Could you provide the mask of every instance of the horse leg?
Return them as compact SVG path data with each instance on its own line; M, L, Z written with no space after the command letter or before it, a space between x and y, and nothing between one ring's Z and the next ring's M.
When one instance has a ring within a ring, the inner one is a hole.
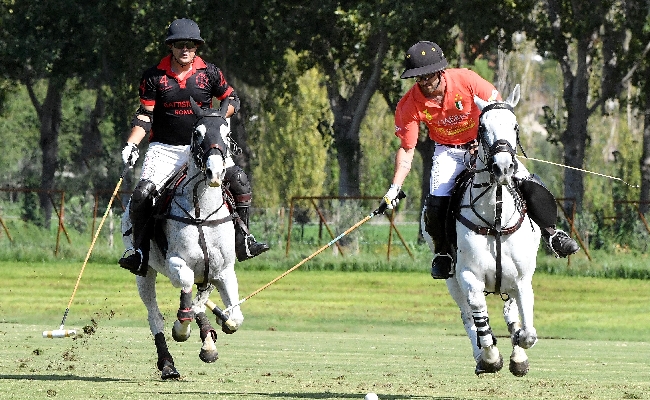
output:
M496 345L496 338L493 334L490 326L485 296L483 292L485 288L484 283L480 281L469 271L463 271L458 281L465 283L464 290L467 295L467 300L471 310L478 340L476 345L482 350L476 366L475 373L478 375L485 373L494 373L499 371L503 366L503 359Z
M168 349L166 342L165 337L163 332L158 332L154 337L155 344L157 349L158 357L157 367L161 372L161 379L165 380L170 379L176 379L180 378L180 374L175 368L173 359Z
M239 302L238 280L233 266L229 266L222 270L216 282L217 289L223 302L226 307L229 307ZM224 328L225 324L222 323L222 330L226 333L234 333L243 323L244 317L239 306L235 306L229 313L229 320L234 323L236 329L232 330L229 328Z
M196 321L199 327L201 339L203 343L200 352L199 357L203 362L208 363L215 362L218 358L218 354L216 346L217 334L215 330L212 326L205 312L200 312L196 314Z
M177 319L174 323L172 331L172 336L176 342L181 342L185 341L189 338L191 331L190 324L195 315L192 309L192 287L194 283L194 272L189 268L184 260L177 256L172 256L167 259L167 265L170 281L174 287L181 288L180 303L179 309L177 313Z
M522 347L519 346L517 342L516 333L520 331L521 327L519 316L519 306L515 299L511 297L504 304L503 310L504 318L511 336L511 340L513 348L510 358L509 371L514 375L518 377L522 377L526 375L529 369L529 364L527 355Z
M177 313L177 319L174 323L172 331L172 336L176 342L184 342L190 337L191 329L190 323L195 319L195 313L192 307L192 286L188 288L182 288L180 295L180 304Z
M146 276L137 276L136 281L140 297L148 311L148 319L151 332L154 337L154 342L156 346L158 357L157 366L161 373L161 378L165 380L168 379L176 379L180 377L180 373L175 369L173 358L168 349L163 331L164 331L164 320L157 303L155 286L157 273L154 269L150 268Z
M476 327L473 319L471 310L465 296L464 296L456 279L447 279L446 281L449 293L459 307L461 319L473 349L473 356L475 361L478 361L481 354L481 351L477 344L477 340Z
M521 316L522 328L515 331L513 341L519 346L525 349L533 347L538 340L536 330L533 325L533 315L534 297L531 279L520 281L517 285L517 291L516 298L519 305L519 311Z

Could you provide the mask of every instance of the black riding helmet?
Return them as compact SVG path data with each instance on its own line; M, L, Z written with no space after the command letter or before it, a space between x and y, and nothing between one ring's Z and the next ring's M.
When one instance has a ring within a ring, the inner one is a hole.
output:
M431 74L443 70L448 64L443 52L436 43L428 41L420 41L408 49L405 56L405 66L406 70L401 75L402 79Z
M168 26L167 36L165 40L165 44L170 44L176 41L183 40L191 40L202 45L204 42L200 35L200 30L197 24L192 20L184 18L175 20Z

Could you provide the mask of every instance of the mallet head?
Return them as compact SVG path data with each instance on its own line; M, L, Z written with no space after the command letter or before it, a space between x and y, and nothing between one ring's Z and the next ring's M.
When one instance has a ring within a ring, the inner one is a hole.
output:
M76 335L76 330L69 330L59 329L57 330L43 331L43 337L46 338L56 338L75 337Z

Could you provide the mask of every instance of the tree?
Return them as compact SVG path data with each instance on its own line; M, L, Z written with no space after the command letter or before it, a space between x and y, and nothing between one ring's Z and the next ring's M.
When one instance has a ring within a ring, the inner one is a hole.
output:
M71 0L59 1L25 2L2 1L0 11L0 23L3 28L0 34L0 61L5 67L2 71L3 77L23 84L27 89L40 123L40 138L39 143L42 153L40 188L40 206L43 212L45 226L49 226L52 210L47 191L55 188L55 173L61 169L58 160L62 99L68 81L74 77L88 82L95 77L97 70L96 66L101 65L101 48L95 47L96 43L95 27L101 26L101 15L96 4ZM41 80L45 81L47 88L44 98L40 98L34 87Z
M566 126L560 138L564 151L564 162L567 166L579 169L584 167L585 151L589 141L589 134L587 130L587 120L607 98L620 94L625 81L629 80L636 67L617 63L616 59L643 59L646 53L629 55L623 46L614 47L608 43L619 38L625 19L631 17L635 9L626 7L634 2L603 0L584 2L576 0L541 0L532 14L527 32L535 40L540 53L555 59L560 63L564 82L563 97L566 110ZM577 211L581 211L584 192L583 174L575 169L565 169L564 198L576 200ZM609 78L618 77L616 85L607 85L600 92L590 89L590 73L600 67L599 63L607 63L604 74ZM633 30L627 32L634 37L639 34ZM571 203L567 202L565 206L570 213ZM626 76L624 66L629 68Z

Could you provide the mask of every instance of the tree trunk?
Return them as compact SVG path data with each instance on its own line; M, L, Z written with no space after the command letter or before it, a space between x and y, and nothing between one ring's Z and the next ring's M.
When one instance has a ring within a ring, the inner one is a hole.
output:
M341 86L336 78L336 70L333 65L326 66L328 78L326 85L331 109L334 116L333 132L334 136L334 145L337 151L337 159L339 167L339 196L360 196L360 160L362 160L360 138L360 127L372 97L377 90L387 49L387 37L383 31L379 31L371 41L375 43L376 55L371 64L361 74L359 81L349 97L345 98L341 93Z
M588 55L589 39L580 39L577 44L577 66L575 76L565 71L564 76L564 99L567 111L567 126L561 138L561 142L564 147L564 162L567 166L582 169L583 167L588 136L587 129L587 122L589 115L587 104L589 88ZM570 215L573 209L573 200L575 203L577 212L581 211L584 193L584 177L582 172L566 168L564 175L564 209Z
M646 68L645 73L645 103L644 120L643 143L643 150L642 157L640 161L641 174L640 207L642 213L647 213L650 207L647 203L650 201L650 68Z
M81 148L76 160L84 170L96 170L99 165L98 161L101 160L103 153L103 143L99 126L105 115L105 103L102 89L96 88L97 96L94 108L90 113L89 122L83 126L81 133Z
M49 191L54 189L55 177L55 172L58 166L58 137L60 130L62 115L62 97L65 83L65 79L50 78L48 82L47 94L40 108L39 116L40 124L40 145L42 152L42 171L39 197L41 210L43 217L43 225L46 229L50 227L50 223L52 214L52 205Z

